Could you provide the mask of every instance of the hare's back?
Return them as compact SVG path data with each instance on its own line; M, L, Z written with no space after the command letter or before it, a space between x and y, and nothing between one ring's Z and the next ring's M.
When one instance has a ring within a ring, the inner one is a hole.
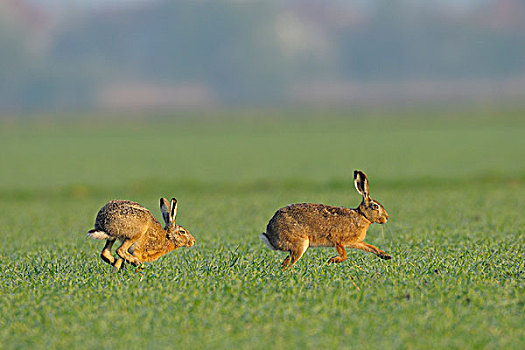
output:
M114 200L109 202L103 207L99 211L96 219L95 228L104 231L112 237L121 238L132 238L145 232L150 227L156 223L158 223L150 211L136 202L124 200Z
M270 221L267 228L268 233L274 232L277 233L299 231L310 236L314 232L326 232L327 227L339 226L345 222L351 222L355 215L354 210L348 208L331 206L322 204L304 203L298 203L279 209L274 215Z

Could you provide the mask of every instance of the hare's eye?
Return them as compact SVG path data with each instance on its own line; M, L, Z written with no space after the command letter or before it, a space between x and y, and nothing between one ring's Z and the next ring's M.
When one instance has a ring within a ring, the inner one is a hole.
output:
M377 210L379 207L376 203L372 203L371 206L372 209Z

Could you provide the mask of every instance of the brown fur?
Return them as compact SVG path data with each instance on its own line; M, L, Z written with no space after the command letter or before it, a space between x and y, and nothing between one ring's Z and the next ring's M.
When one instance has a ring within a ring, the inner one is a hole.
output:
M175 223L177 202L173 198L171 204L165 199L161 197L161 210L166 223L164 228L148 209L135 202L124 200L114 200L109 202L98 212L93 230L87 232L92 238L107 239L106 244L101 254L101 258L106 262L112 265L118 270L124 260L136 266L140 266L144 262L153 261L179 247L184 246L192 246L195 241L194 237L185 229ZM122 245L116 250L120 258L116 260L111 254L111 248L116 239L122 240Z
M308 247L335 247L339 255L329 259L330 264L344 261L347 257L345 248L354 248L373 253L384 259L391 259L388 254L375 247L364 242L367 229L372 222L383 224L388 220L388 215L382 205L369 197L368 181L365 174L359 171L354 171L354 181L356 188L363 198L361 204L355 209L318 204L307 203L293 204L278 210L268 223L266 231L261 238L269 243L273 249L289 252L289 256L282 262L282 268L285 269L292 265L301 257Z

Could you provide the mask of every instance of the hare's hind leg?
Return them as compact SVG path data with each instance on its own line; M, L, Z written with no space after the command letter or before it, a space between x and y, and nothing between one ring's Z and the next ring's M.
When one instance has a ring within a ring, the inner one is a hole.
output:
M109 264L113 265L114 264L116 259L112 256L111 251L111 249L115 241L115 239L111 240L108 239L101 253L101 256L102 260Z
M281 268L283 271L292 266L300 259L308 247L309 245L309 240L307 237L306 239L302 241L297 243L293 248L289 250L289 254L286 259L285 259L281 265Z
M356 242L358 243L354 243L351 245L349 247L358 249L375 254L376 255L385 260L387 260L391 259L391 256L385 252L374 246L364 242Z
M328 263L339 263L347 259L347 254L345 248L342 244L338 243L336 243L335 246L336 249L339 254L338 256L333 257L328 260Z

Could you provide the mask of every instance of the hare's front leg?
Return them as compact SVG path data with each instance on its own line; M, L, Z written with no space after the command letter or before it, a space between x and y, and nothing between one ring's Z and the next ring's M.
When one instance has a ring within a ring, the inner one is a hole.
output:
M114 267L118 270L119 270L122 264L122 259L123 259L136 266L140 265L141 261L140 260L129 253L128 250L131 246L138 238L134 238L136 239L125 239L121 246L116 251L119 256L121 259L120 259L115 262Z
M297 242L297 243L291 250L290 248L289 254L286 259L285 259L281 265L281 268L283 271L292 266L300 259L308 247L309 245L309 239L307 238L303 241Z
M115 271L118 271L121 267L124 260L123 258L119 257L115 262L113 265L115 267ZM136 268L136 272L138 271L142 271L142 270L144 267L143 263L140 261L138 265L134 265L138 268Z
M358 249L375 254L376 255L385 260L388 260L392 258L390 255L376 247L367 243L363 242L358 242L350 245L349 246L349 247Z
M339 263L347 259L347 254L345 248L342 244L338 243L336 243L335 246L336 249L339 254L339 256L336 256L329 259L328 263Z
M112 240L106 240L106 243L101 253L101 256L102 260L109 264L113 265L114 264L116 259L112 256L111 251L111 249L115 241L114 239Z

